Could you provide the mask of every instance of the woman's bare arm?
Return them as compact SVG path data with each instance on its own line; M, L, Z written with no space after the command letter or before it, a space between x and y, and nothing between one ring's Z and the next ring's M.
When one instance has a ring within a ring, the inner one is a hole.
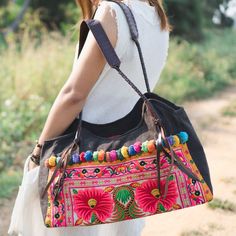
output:
M96 42L94 37L90 31L89 33L79 58L76 63L68 79L60 91L52 106L47 118L42 132L39 139L39 143L43 144L45 140L55 137L63 133L63 132L71 123L80 112L85 104L86 98L99 77L105 65L106 61L99 47ZM115 12L112 10L111 12L109 5L105 5L105 7L100 10L98 14L96 13L95 19L98 19L101 23L111 42L114 47L117 41L117 27L115 17ZM33 152L36 156L39 152L38 148L35 148ZM31 161L30 165L30 169L34 167L34 165Z

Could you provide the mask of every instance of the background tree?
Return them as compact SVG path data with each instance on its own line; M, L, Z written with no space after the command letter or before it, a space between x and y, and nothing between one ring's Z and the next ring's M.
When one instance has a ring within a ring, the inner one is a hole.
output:
M171 23L174 27L174 31L173 32L174 34L182 36L190 40L201 40L203 35L202 34L203 23L204 13L204 6L203 1L195 0L168 0L170 1L166 1L166 6L169 17Z
M190 41L200 41L203 37L203 27L213 27L212 16L215 10L223 0L182 0L163 0L171 23L174 27L173 35L178 35ZM76 24L80 16L80 12L77 7L74 0L70 1L58 0L35 0L30 3L29 13L30 12L32 16L35 12L39 12L38 16L40 21L49 31L56 30L64 34ZM30 0L0 0L0 30L14 26L14 30L20 24L13 24L17 22L17 17L24 7L24 3ZM29 16L22 20L28 21L26 24L32 24Z

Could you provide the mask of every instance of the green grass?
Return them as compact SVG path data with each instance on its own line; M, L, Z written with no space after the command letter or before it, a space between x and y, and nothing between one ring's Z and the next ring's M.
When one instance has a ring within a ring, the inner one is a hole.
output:
M234 212L235 214L236 210L236 204L232 202L227 200L223 200L216 198L214 199L212 199L214 200L210 202L207 206L211 209L213 210L220 209L224 211L230 212Z
M223 116L235 117L236 115L236 100L235 100L231 102L228 106L223 108L221 112Z
M24 42L22 42L21 50L17 50L17 46L14 44L10 45L9 49L2 52L0 55L5 60L1 60L0 69L0 102L3 102L7 99L11 98L13 95L20 99L27 99L31 96L36 96L42 98L46 101L53 101L58 92L69 76L72 66L74 54L74 45L69 38L63 38L60 34L55 34L45 37L40 47L36 47L35 44L30 42L30 39L26 38Z
M19 185L20 185L22 176L21 171L9 170L0 173L0 198L10 198L12 197L12 193L17 190Z
M236 47L233 46L236 44L236 32L230 29L226 29L222 31L218 30L210 30L212 31L205 30L205 41L200 44L195 44L182 40L176 38L171 40L168 59L160 80L157 84L155 92L176 102L180 102L209 97L213 95L217 91L221 90L226 86L232 84L236 79Z

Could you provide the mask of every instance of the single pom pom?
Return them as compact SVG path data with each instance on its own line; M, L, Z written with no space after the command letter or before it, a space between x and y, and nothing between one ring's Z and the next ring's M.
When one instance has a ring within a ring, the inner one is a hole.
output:
M187 132L183 132L183 131L179 133L178 136L180 140L181 143L183 144L187 142L188 140L188 136Z
M98 153L98 161L102 162L103 160L104 162L105 151L104 150L100 150Z
M105 154L105 158L106 162L110 162L111 160L110 156L110 152L108 150Z
M74 153L72 156L72 160L73 164L76 164L80 162L80 158L78 153Z
M130 145L128 149L128 152L130 156L136 155L136 152L133 145Z
M85 162L86 161L85 156L85 152L81 152L80 155L80 160L81 162Z
M56 165L56 157L54 156L50 156L49 160L49 164L51 167L55 167Z
M142 143L142 151L144 152L148 152L148 146L147 148L148 141L146 141Z
M85 154L85 160L88 161L92 161L93 156L91 151L86 151Z
M128 151L128 147L124 146L121 148L121 152L124 158L125 156L125 158L129 157Z
M177 135L173 135L174 142L173 146L175 147L179 146L180 142L180 140Z
M50 168L51 166L49 164L49 159L46 159L44 163L44 165L46 168Z
M98 161L98 151L94 151L93 154L93 159L94 161Z
M117 152L117 156L120 161L124 160L124 158L121 152L121 149L119 149L115 152Z
M135 142L133 146L136 153L140 153L141 152L141 148L142 144L140 141L136 141L138 142Z
M150 142L149 140L147 144L148 152L151 152L149 153L153 152L156 148L154 141L155 140L150 140Z
M167 140L171 147L172 146L174 145L174 140L173 136L169 136L168 138L167 136Z
M110 158L111 162L112 162L117 160L117 154L115 150L111 150L113 151L110 151Z

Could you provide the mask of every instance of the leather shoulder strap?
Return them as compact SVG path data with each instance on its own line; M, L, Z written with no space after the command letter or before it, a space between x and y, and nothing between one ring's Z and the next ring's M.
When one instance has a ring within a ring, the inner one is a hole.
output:
M87 24L87 25L92 32L101 50L109 65L113 68L117 67L118 69L120 66L120 60L115 51L111 43L104 30L102 26L98 20L90 19L81 23L83 24Z
M131 10L125 3L113 0L106 0L109 1L114 2L120 6L126 18L130 31L131 37L134 42L136 45L138 52L141 64L145 82L147 92L150 92L150 87L147 74L146 68L142 52L138 39L139 35L137 26L134 15L133 14Z
M117 71L126 81L138 94L141 97L145 100L147 100L145 96L143 94L125 74L121 71L120 66L120 61L112 45L103 28L101 24L98 20L92 19L88 19L90 20L83 21L82 24L86 24L89 28L93 34L101 50L109 65Z

